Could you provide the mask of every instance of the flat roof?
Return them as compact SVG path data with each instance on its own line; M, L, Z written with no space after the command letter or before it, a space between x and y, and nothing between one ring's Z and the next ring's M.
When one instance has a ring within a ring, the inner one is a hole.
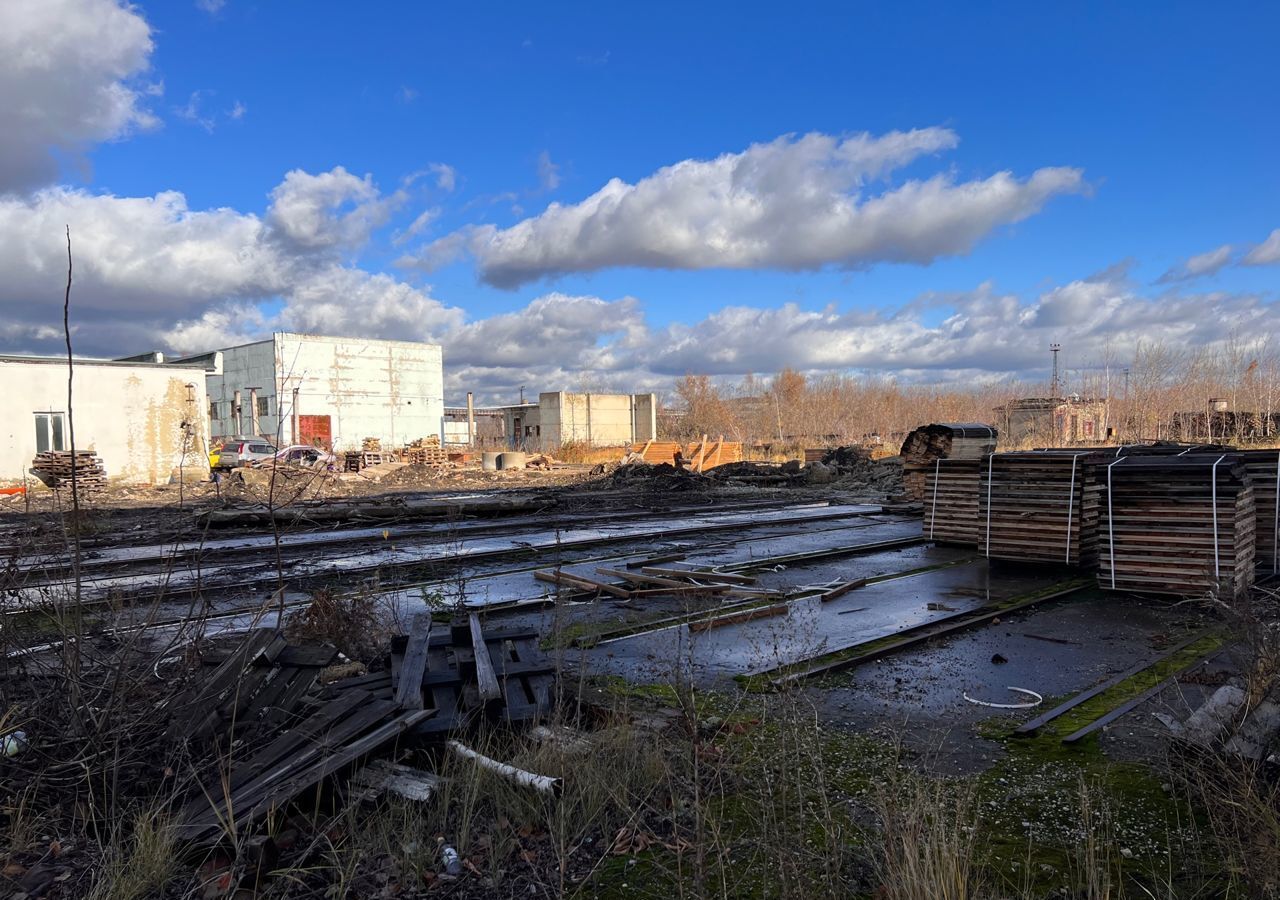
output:
M178 368L205 371L204 365L183 365L180 361L172 363L140 362L88 357L73 356L74 366L116 367L150 369L167 369ZM45 356L10 354L0 354L0 363L17 363L67 366L66 356Z

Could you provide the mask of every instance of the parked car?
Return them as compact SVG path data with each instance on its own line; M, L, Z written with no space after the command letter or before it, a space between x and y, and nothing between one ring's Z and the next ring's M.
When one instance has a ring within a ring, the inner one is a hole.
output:
M220 451L216 469L227 470L237 467L248 466L258 461L273 458L278 451L274 445L261 438L232 438L226 439Z
M278 451L274 456L277 461L298 465L316 467L322 466L328 468L337 464L337 457L323 448L310 445L292 445Z

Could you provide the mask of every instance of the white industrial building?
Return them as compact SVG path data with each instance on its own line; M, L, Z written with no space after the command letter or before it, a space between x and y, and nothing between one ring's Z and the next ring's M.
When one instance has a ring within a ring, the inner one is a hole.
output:
M262 436L281 444L316 444L335 449L358 449L365 438L379 438L388 448L403 445L420 438L442 435L444 407L442 350L439 345L411 342L279 333L268 339L174 361L179 365L201 364L205 369L211 437Z
M74 359L72 387L72 406L68 406L68 369L66 357L0 355L0 480L11 483L32 480L27 473L37 452L71 449L70 415L73 411L76 449L96 451L110 480L131 483L167 483L176 468L208 474L205 375L202 365L163 365L156 361L87 359Z
M599 447L624 445L657 439L657 403L655 394L570 393L572 392L540 392L538 403L503 407L504 431L512 448L553 452L567 444L579 444Z

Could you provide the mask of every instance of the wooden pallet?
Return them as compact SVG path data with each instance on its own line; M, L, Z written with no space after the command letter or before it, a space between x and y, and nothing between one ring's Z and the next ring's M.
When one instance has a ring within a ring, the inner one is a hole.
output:
M465 633L459 628L436 628L424 637L421 633L397 636L392 641L390 669L329 686L322 695L330 699L350 689L362 690L379 699L401 698L403 702L414 702L410 698L417 696L416 706L434 714L413 729L413 734L428 738L441 738L485 718L523 725L544 717L551 710L554 667L538 646L538 631L490 629L481 633L489 665L477 667L469 616ZM493 671L499 697L483 697L477 682L477 671ZM425 643L426 651L423 666L406 665L406 659L412 663ZM421 684L416 693L411 689L414 683Z
M32 462L31 471L50 488L60 493L69 493L72 487L73 466L71 451L44 451L36 455ZM83 495L104 491L107 486L106 473L101 460L95 451L77 450L75 454L74 483L79 494Z

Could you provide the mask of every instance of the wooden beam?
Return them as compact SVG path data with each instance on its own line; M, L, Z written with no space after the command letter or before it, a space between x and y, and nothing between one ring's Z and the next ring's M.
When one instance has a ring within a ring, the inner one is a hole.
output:
M743 585L753 585L758 583L758 579L752 576L746 576L730 573L667 568L650 566L640 568L641 574L673 577L694 578L706 580L720 581L725 583Z
M541 570L533 572L536 580L587 591L603 592L625 600L631 599L631 592L619 586L597 581L580 575L568 573L558 570Z
M818 595L818 599L822 602L826 602L833 600L867 584L867 579L863 578L846 582L822 593Z
M398 679L394 687L394 700L400 709L423 709L423 680L426 669L432 622L430 613L419 613L413 618L403 658L398 671Z
M477 687L481 699L485 704L502 700L502 690L494 670L492 661L477 613L471 613L469 619L472 647L475 663Z

